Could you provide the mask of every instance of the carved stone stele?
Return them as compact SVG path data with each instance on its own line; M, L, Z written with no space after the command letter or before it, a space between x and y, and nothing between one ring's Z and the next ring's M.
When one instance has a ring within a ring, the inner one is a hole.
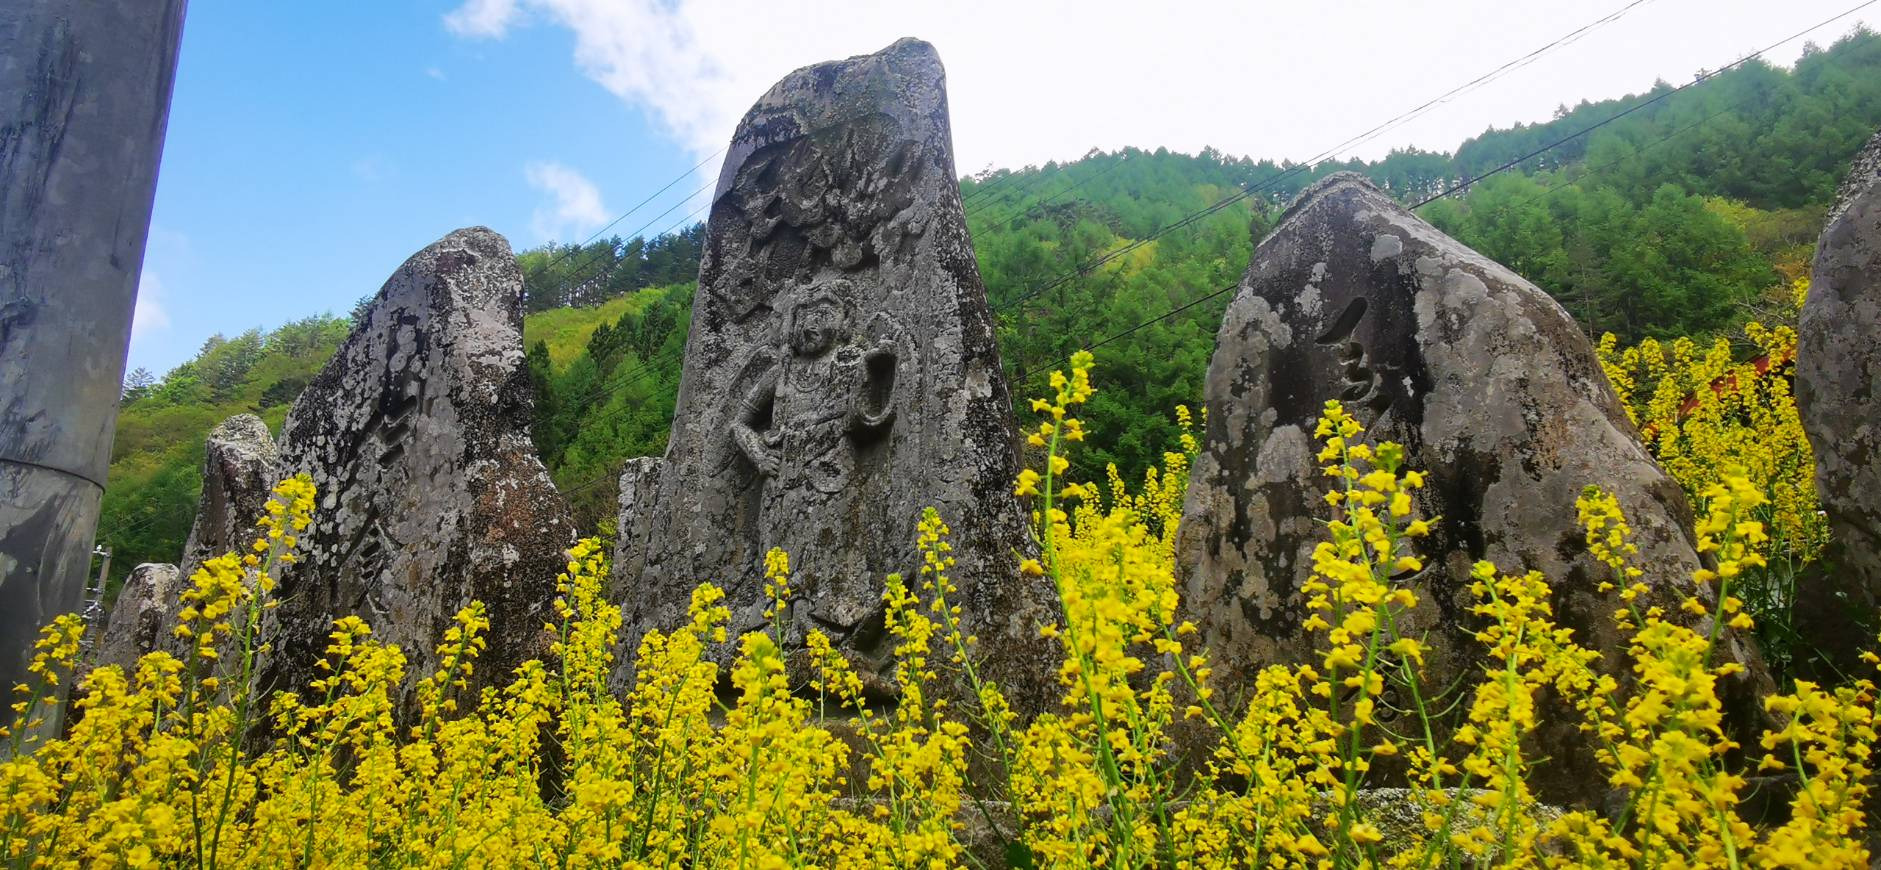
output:
M1881 594L1881 393L1881 219L1881 134L1877 134L1854 160L1819 239L1809 293L1799 320L1796 380L1798 411L1816 457L1816 487L1830 526L1831 540L1822 569L1799 583L1796 618L1799 637L1845 675L1866 672L1856 656L1874 645Z
M263 674L270 687L304 690L335 617L356 613L374 627L374 637L402 646L408 662L407 687L436 667L435 649L457 610L476 598L487 606L489 647L477 663L478 685L505 684L517 663L546 653L545 623L551 622L555 583L575 534L567 504L550 479L529 437L533 400L522 346L521 271L505 239L480 227L458 230L413 256L387 281L345 342L292 406L281 439L282 475L308 471L317 489L316 514L299 563L283 573L273 653Z
M1015 430L989 312L962 214L952 156L942 67L931 45L906 38L878 53L804 68L779 81L744 117L730 146L713 201L674 422L665 458L636 460L623 473L614 594L625 610L626 634L619 679L627 679L639 637L681 625L691 589L708 580L727 590L734 636L764 625L763 556L773 546L790 554L794 577L785 641L790 649L813 627L827 633L881 695L895 693L886 680L893 641L883 630L883 576L897 571L917 583L916 527L924 508L934 506L952 529L958 602L996 677L1045 670L1046 662L1028 661L1044 605L1040 584L1021 583L1016 561L1030 546L1023 514L1011 493L1016 467Z
M1341 173L1306 190L1259 245L1221 327L1206 382L1207 431L1188 492L1178 548L1185 598L1228 686L1245 686L1261 665L1310 660L1313 641L1302 629L1314 545L1325 538L1327 480L1320 472L1313 429L1327 399L1338 399L1368 428L1368 439L1402 442L1409 467L1428 474L1416 503L1418 515L1437 519L1434 532L1417 545L1427 568L1403 579L1422 599L1402 629L1429 644L1427 685L1469 691L1483 654L1468 588L1471 565L1486 558L1506 572L1542 571L1553 585L1556 617L1582 643L1601 651L1608 671L1626 673L1625 640L1610 620L1618 600L1596 590L1611 573L1587 553L1574 502L1594 483L1615 494L1628 515L1656 601L1672 607L1693 589L1690 573L1699 566L1690 510L1680 488L1649 456L1609 387L1588 341L1561 307L1534 285L1429 226L1358 175ZM1547 764L1537 784L1555 799L1588 798L1605 780L1591 772L1591 749L1569 723L1544 724ZM1752 692L1769 679L1749 642L1727 633L1722 654L1750 667L1731 689L1739 731L1756 718Z

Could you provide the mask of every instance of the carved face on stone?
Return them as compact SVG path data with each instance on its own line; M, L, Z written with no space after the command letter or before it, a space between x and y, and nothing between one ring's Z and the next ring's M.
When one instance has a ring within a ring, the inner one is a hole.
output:
M787 342L793 354L806 357L817 356L840 343L847 331L848 321L844 292L850 289L848 281L834 281L815 289L790 312L786 333Z
M843 330L845 319L839 302L828 296L819 296L808 301L794 313L789 333L789 343L793 352L800 356L816 356L835 345Z

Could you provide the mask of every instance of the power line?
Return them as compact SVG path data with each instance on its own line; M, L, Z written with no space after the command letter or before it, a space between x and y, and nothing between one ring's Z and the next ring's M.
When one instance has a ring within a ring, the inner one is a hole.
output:
M1014 192L1015 198L1022 199L1025 194L1051 176L1041 169L1038 173L1022 182ZM991 199L987 199L970 208L963 207L963 212L968 216L976 215L997 204L1004 197L997 197ZM1019 174L1015 173L1013 178Z
M712 204L708 202L696 208L686 216L660 233L656 237L672 236L681 226L689 226L696 222L695 219Z
M624 389L627 380L620 380L620 386L609 386L604 383L599 385L587 396L583 397L577 401L582 404L594 401L620 389ZM712 204L709 202L700 206L679 221L660 233L659 237L670 236L680 227L689 223ZM639 374L639 370L643 370L652 365L655 360L646 360L632 375L626 376L631 379Z
M1007 173L987 182L982 183L963 198L963 207L985 199L987 195L1020 176L1022 170L1007 170Z
M648 204L682 180L696 172L708 162L724 153L725 149L721 148L673 179L642 201L615 218L579 244L564 249L562 253L551 259L541 268L545 271L595 241L604 233L641 208Z
M1524 55L1509 61L1489 72L1427 102L1329 150L1335 151L1366 140L1370 137L1409 122L1437 106L1477 88L1502 75L1530 64L1553 49L1576 42L1593 29L1617 20L1638 7L1653 0L1634 0L1621 8Z
M1687 84L1607 119L1597 122L1473 179L1472 183L1507 170L1524 161L1606 125L1625 115L1712 78L1714 74ZM1162 314L1136 324L1122 331L1083 346L1082 350L1092 350L1133 334L1156 323L1164 321L1196 306L1235 290L1239 283L1212 291ZM1881 0L1868 0L1742 58L1720 69L1719 73L1735 68L1774 49L1874 4ZM1020 368L1020 379L1025 380L1069 362L1069 355L1057 364L1039 369ZM1454 192L1468 184L1461 184L1442 193L1429 197L1409 208L1414 209ZM1671 135L1677 135L1689 130L1695 123ZM1720 113L1714 112L1706 121Z
M1587 165L1579 176L1570 176L1563 170L1558 178L1535 194L1502 203L1487 213L1486 218L1493 220L1505 215L1514 208L1545 199L1564 188L1578 183L1595 173L1614 168L1622 164L1626 160L1615 160L1597 167ZM1704 125L1738 107L1735 102L1724 106L1639 148L1632 156L1638 156L1661 146L1684 134ZM1581 325L1591 336L1594 327L1591 294L1581 298L1587 303ZM1557 300L1565 307L1574 300L1557 296Z
M1471 185L1520 165L1528 160L1664 100L1741 66L1780 46L1863 9L1881 0L1866 1L1738 59L1716 71L1654 96L1618 113L1498 166L1480 175L1462 180L1443 191L1426 198L1411 206L1413 210L1467 188Z
M1491 211L1491 216L1500 216L1507 213L1512 208L1542 199L1567 186L1578 183L1593 173L1619 167L1625 160L1616 160L1597 167L1583 167L1583 175L1570 177L1565 174L1535 194L1503 203ZM1635 152L1635 156L1663 145L1675 138L1706 124L1738 107L1738 104L1729 104L1710 113L1697 121L1679 128L1649 143ZM1431 197L1409 208L1415 209L1442 197Z
M1240 191L1162 227L1148 235L1082 264L997 306L995 310L1008 309L1087 274L1092 270L1136 250L1168 233L1194 223L1262 191L1271 189L1286 179L1306 171L1341 150L1366 142L1419 116L1461 94L1529 64L1555 49L1576 41L1592 30L1617 20L1636 8L1653 0L1633 0L1622 7L1497 67L1424 103L1331 147L1305 162L1294 166L1255 186L1243 185ZM1041 172L1038 177L1021 186L1019 197L1049 176ZM976 196L1018 175L1014 173L976 191ZM991 204L990 199L966 214L970 216ZM571 282L562 288L564 292L575 284Z
M1158 229L1147 236L1085 263L994 308L999 311L1011 307L1064 284L1173 231L1216 213L1261 191L1271 189L1285 179L1307 171L1340 150L1362 144L1423 114L1441 103L1528 64L1557 48L1575 41L1593 29L1616 20L1650 0L1633 0L1623 7L1448 91L1443 94L1345 141L1256 185L1242 185L1240 191ZM1101 347L1232 291L1237 285L1229 285L1097 342L1086 345L1086 349ZM567 492L584 490L607 480L602 477L589 480L570 488ZM970 195L971 199L1014 177L1016 173L1001 178ZM651 370L656 360L649 360L634 373L635 379ZM596 396L624 388L633 380L620 379L617 384ZM1029 185L1019 191L1022 196Z
M1000 224L1009 224L1016 220L1028 216L1061 199L1065 196L1115 169L1125 161L1128 152L1120 151L1115 158L1101 168L1088 173L1081 179L1073 178L1068 184L1057 192L1023 209L1015 208L1012 214L991 223ZM1064 172L1069 176L1068 167Z
M1558 48L1578 40L1593 29L1619 19L1633 9L1652 0L1634 0L1621 8L1529 52L1366 131L1337 144L1304 162L1296 164L1259 184L1243 185L1241 190L1158 229L1146 236L1077 266L1056 278L1025 292L1001 305L1002 309L1016 305L1087 274L1092 270L1138 249L1168 233L1219 212L1257 193L1272 189L1285 180L1305 172L1342 150L1363 144L1419 116L1462 93L1478 87L1521 67Z
M570 271L577 272L595 265L601 265L583 277L566 281L557 289L558 295L564 295L572 289L584 285L600 276L619 260L601 266L602 257L609 251L596 251L590 255L585 262ZM664 211L654 217L625 238L643 238L642 233L675 210L713 187L714 182L709 182L689 195L675 202ZM549 267L545 266L544 271Z

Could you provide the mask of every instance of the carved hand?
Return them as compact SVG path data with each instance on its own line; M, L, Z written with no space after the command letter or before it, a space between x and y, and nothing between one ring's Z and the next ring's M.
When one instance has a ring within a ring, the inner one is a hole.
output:
M779 471L779 460L776 452L769 450L762 450L752 457L754 463L761 474L768 478L775 478Z
M865 379L874 379L876 361L886 359L888 363L889 388L881 397L880 407L872 408L866 407L866 402L860 402L851 410L851 425L869 429L879 429L891 423L895 415L897 385L894 381L895 367L899 361L899 347L892 339L882 339L863 354Z
M734 439L741 450L763 476L774 478L778 474L779 467L777 447L781 446L782 434L773 430L761 434L744 424L739 424L734 432Z

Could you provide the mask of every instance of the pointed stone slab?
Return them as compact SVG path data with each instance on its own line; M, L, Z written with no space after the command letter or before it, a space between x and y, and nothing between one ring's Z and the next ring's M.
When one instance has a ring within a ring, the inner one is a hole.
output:
M1637 561L1663 602L1673 605L1691 590L1690 572L1699 567L1690 511L1680 489L1649 456L1606 381L1589 343L1559 305L1532 284L1436 230L1357 175L1340 173L1305 191L1259 247L1222 324L1206 382L1207 433L1189 488L1178 549L1189 613L1199 614L1206 644L1231 682L1242 684L1265 663L1308 661L1312 640L1301 631L1314 545L1324 538L1327 482L1318 468L1314 425L1328 399L1340 399L1376 439L1404 443L1408 467L1428 473L1417 505L1420 515L1441 519L1419 547L1428 567L1404 580L1421 595L1405 633L1428 634L1431 685L1475 675L1482 653L1467 587L1472 563L1487 558L1506 572L1541 570L1554 585L1557 619L1621 673L1625 643L1609 617L1617 603L1596 589L1611 574L1587 553L1574 501L1592 483L1614 492L1631 520L1640 551ZM1569 726L1543 735L1550 754L1569 763L1553 769L1553 787L1581 791L1591 753ZM1733 713L1752 717L1749 688L1768 679L1753 648L1728 635L1724 655L1751 666Z
M225 553L247 554L255 538L258 522L265 513L265 506L280 475L279 452L265 423L253 414L239 414L224 421L211 432L206 442L202 490L193 524L183 552L182 575L187 578L201 562Z
M149 563L136 566L118 593L93 658L95 664L119 664L129 674L142 656L162 648L183 659L186 646L172 638L181 595L193 573L204 561L224 553L247 554L280 471L278 450L264 421L252 414L237 414L217 426L206 439L202 489L192 527L178 565Z
M413 256L388 280L344 344L293 405L284 424L281 449L282 474L309 472L318 491L315 522L299 563L283 575L275 653L265 674L275 688L304 688L335 617L356 613L374 627L374 637L401 645L409 663L408 685L437 666L435 650L458 608L477 598L489 609L488 649L477 663L480 685L502 684L516 664L547 652L543 625L550 620L556 579L575 536L567 502L553 485L529 437L533 400L522 346L521 271L504 237L480 227L459 230Z
M1830 524L1831 540L1822 571L1798 584L1797 619L1798 634L1847 675L1866 670L1856 657L1874 645L1877 607L1881 605L1881 403L1881 344L1876 343L1881 331L1881 134L1877 134L1854 160L1819 240L1809 292L1799 320L1796 378L1797 408L1816 457L1816 483L1819 500Z
M785 645L799 644L807 629L822 629L885 694L892 640L883 628L883 577L893 571L914 580L921 563L914 541L923 507L935 506L952 529L958 599L994 674L1043 671L1050 661L1029 661L1045 602L1015 570L1030 538L1011 489L1017 466L1011 403L958 195L941 63L930 45L905 39L878 53L799 69L777 84L749 112L735 132L713 201L673 429L665 458L635 461L622 476L615 593L627 616L623 681L639 636L682 624L690 590L708 580L727 589L734 634L764 625L763 556L773 546L789 552L795 577Z

